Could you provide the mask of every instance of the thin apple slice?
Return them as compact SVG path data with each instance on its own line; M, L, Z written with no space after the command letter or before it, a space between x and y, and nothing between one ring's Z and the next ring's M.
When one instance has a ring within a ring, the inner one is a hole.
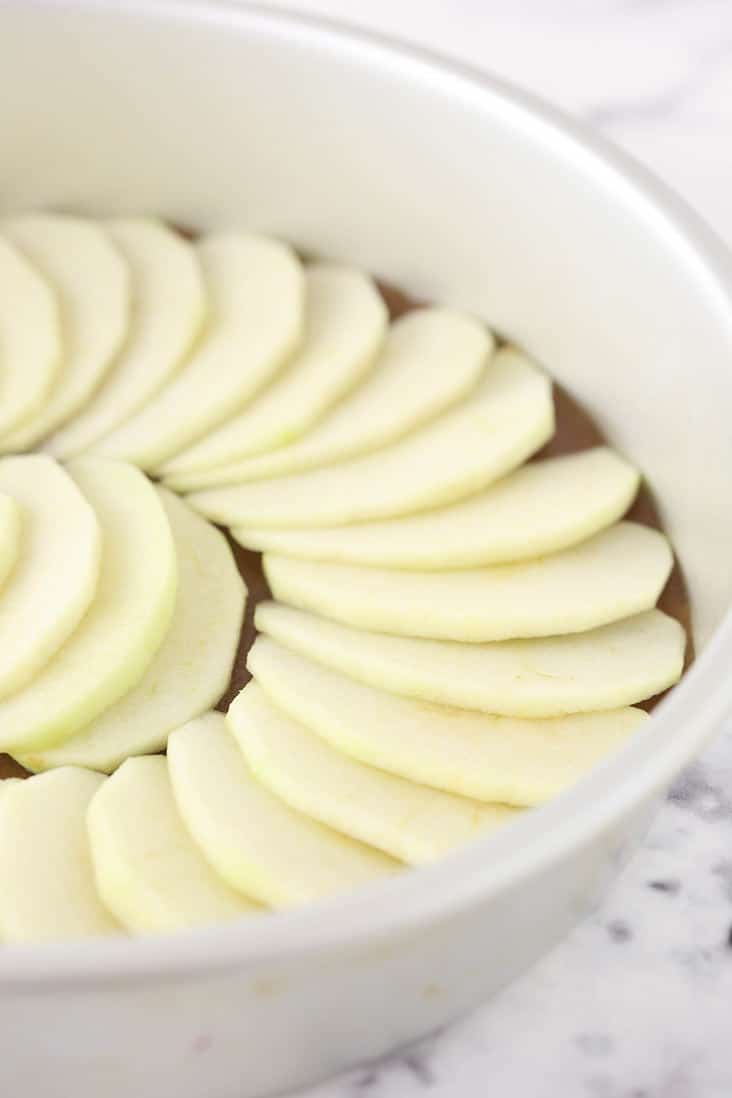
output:
M161 932L211 924L234 919L257 910L251 902L228 886L211 868L189 834L177 809L171 786L166 759L160 756L128 759L112 776L104 781L90 805L87 818L90 843L99 894L106 906L126 929L134 933Z
M642 709L627 708L548 719L516 719L448 707L406 698L366 685L293 652L267 637L259 637L249 653L249 670L275 706L325 740L333 748L361 762L425 785L482 801L522 806L536 806L559 794L629 739L648 716Z
M241 233L206 236L195 245L209 302L210 320L206 335L181 370L138 412L98 442L94 451L131 462L152 471L238 411L273 378L300 342L303 324L304 302L304 277L300 262L289 247L269 238Z
M18 428L40 408L49 391L60 368L62 357L62 345L57 302L52 289L27 259L7 241L0 237L0 375L2 390L0 406L0 451L7 450L2 435Z
M227 687L239 641L246 591L225 537L171 493L159 487L158 491L175 540L179 577L175 610L166 636L139 684L58 748L22 757L19 761L29 770L42 770L73 763L109 773L128 757L164 750L170 731L215 705Z
M141 680L168 630L175 604L177 575L175 547L166 515L154 486L134 467L98 458L77 458L67 467L80 490L94 509L102 532L103 550L96 594L83 620L58 651L25 688L0 702L0 749L16 755L54 746L78 731L135 686ZM58 584L59 564L52 562L48 569Z
M330 526L406 514L446 504L474 493L525 461L551 437L555 426L550 382L517 352L501 351L496 355L481 385L459 406L392 446L340 465L273 480L207 490L191 494L190 503L212 519L231 525L285 527Z
M306 302L303 346L286 369L256 401L190 448L177 455L161 471L166 476L212 468L282 446L298 438L335 403L355 387L372 365L385 334L387 311L377 288L369 277L354 269L327 264L314 264L305 268Z
M539 718L629 706L663 691L678 681L684 667L685 631L677 621L655 609L588 632L556 637L478 644L466 644L396 637L354 629L269 601L256 607L255 627L295 651L371 686L426 701L507 716Z
M608 448L599 448L527 464L478 494L441 509L377 522L325 529L268 529L234 528L233 535L244 547L307 559L408 569L440 570L509 562L536 557L569 547L617 521L624 514L638 490L639 472Z
M50 391L36 412L2 440L4 450L21 450L32 446L70 419L90 398L110 368L127 335L130 316L130 274L128 266L101 228L93 221L61 215L35 214L15 217L2 222L2 231L18 249L22 251L54 288L58 296L63 337L63 362Z
M22 524L21 511L15 500L10 496L0 492L0 589L5 582L17 562L20 550L20 544Z
M23 515L23 534L20 557L0 593L0 698L4 698L24 687L47 663L73 632L87 611L95 595L99 573L102 544L100 528L94 511L70 476L52 459L39 455L0 458L0 491L11 496L20 507ZM0 716L0 736L5 729Z
M201 272L194 248L179 234L152 218L129 218L100 223L130 267L132 305L128 338L103 384L79 413L47 441L44 448L56 456L66 458L94 448L94 444L143 407L182 366L184 358L199 334L206 312L206 300Z
M516 811L504 805L486 805L408 781L355 761L332 747L274 705L256 682L250 682L233 703L226 718L254 776L290 807L335 830L412 865L437 859L460 845L510 821Z
M660 532L635 523L620 522L576 546L536 560L464 570L421 572L382 569L302 560L266 554L263 567L274 598L349 625L404 636L472 642L541 637L586 631L653 608L670 574L673 558L667 538Z
M299 441L275 451L208 470L170 475L170 487L183 491L279 476L330 464L370 452L401 438L462 399L476 385L495 343L490 332L473 318L445 309L420 309L403 316L390 327L382 352L368 378Z
M234 888L272 907L285 907L321 898L370 882L396 870L398 865L382 853L354 841L291 809L254 779L221 713L210 713L172 732L168 747L169 773L176 802L187 827L215 871Z
M97 894L86 828L86 812L91 799L106 780L101 776L78 768L65 768L25 781L5 782L6 791L0 798L0 873L3 883L0 893L0 938L7 943L70 939L119 933L118 924L105 908Z

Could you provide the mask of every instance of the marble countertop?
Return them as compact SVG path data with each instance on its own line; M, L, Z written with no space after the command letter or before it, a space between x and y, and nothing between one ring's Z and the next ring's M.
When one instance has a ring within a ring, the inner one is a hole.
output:
M308 1092L307 1098L470 1098L492 1094L505 1098L732 1098L732 727L728 727L677 783L647 839L598 912L526 976L476 1013L404 1054L360 1070ZM646 162L681 192L732 245L732 0L449 0L289 0L289 4L381 29L451 53L526 86L581 117Z

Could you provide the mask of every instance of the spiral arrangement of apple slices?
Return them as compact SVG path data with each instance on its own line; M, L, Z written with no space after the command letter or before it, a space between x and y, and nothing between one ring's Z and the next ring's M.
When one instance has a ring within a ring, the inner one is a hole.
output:
M222 231L190 241L153 218L95 219L29 213L0 221L0 674L0 747L34 775L0 782L0 941L10 942L174 930L319 899L436 858L558 794L626 741L647 717L636 704L674 684L682 672L686 636L679 622L654 607L672 569L672 551L661 532L623 519L638 490L638 471L606 446L531 462L556 429L551 382L523 352L497 343L482 322L448 308L418 307L390 323L382 296L368 275L338 264L302 261L273 238ZM227 689L241 634L247 592L226 538L209 520L228 527L241 546L261 551L273 600L257 606L248 682L224 715L214 709Z

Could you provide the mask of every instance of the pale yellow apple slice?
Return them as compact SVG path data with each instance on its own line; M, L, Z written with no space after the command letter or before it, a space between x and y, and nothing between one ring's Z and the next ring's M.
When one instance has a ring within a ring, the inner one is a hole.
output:
M257 682L249 683L231 705L227 718L252 773L263 785L292 808L340 832L412 865L439 858L458 846L509 821L516 811L502 805L488 805L420 785L358 762L339 752L273 704Z
M0 452L8 449L1 436L19 427L40 408L53 383L61 364L62 346L57 301L51 288L26 258L6 240L0 238L0 381L2 396L0 403Z
M0 874L3 883L0 892L0 938L7 943L70 939L119 933L118 924L102 904L96 889L86 828L86 812L92 798L106 780L102 776L77 768L63 768L48 774L2 785L10 786L0 799Z
M248 665L260 686L278 708L325 740L332 747L364 763L438 789L485 801L524 806L538 805L560 793L624 743L648 717L642 709L626 708L547 719L522 719L502 717L414 700L371 687L287 649L267 637L259 637L250 651Z
M167 476L220 466L292 442L359 382L371 366L384 337L387 317L386 307L372 279L356 270L328 264L315 264L305 268L306 301L303 345L286 369L256 401L164 466L161 472Z
M100 227L92 221L63 215L34 214L15 217L2 223L2 231L26 256L54 288L58 296L63 342L63 362L50 391L39 409L3 440L4 450L29 448L63 424L80 409L93 394L110 368L127 335L130 316L130 271L123 258Z
M177 805L191 835L217 873L236 889L270 906L283 907L321 898L364 884L394 871L398 866L382 853L354 841L294 810L254 779L222 714L209 713L173 732L168 745L169 772Z
M16 755L47 748L67 739L139 683L168 630L175 604L177 575L175 548L168 521L156 489L137 468L100 458L76 458L67 467L80 490L93 507L102 532L103 550L96 594L84 618L63 645L25 688L0 702L0 749ZM49 568L57 583L61 574L53 561Z
M585 452L529 463L476 495L437 510L382 521L324 529L252 529L246 526L234 529L233 535L244 547L308 559L399 568L439 570L515 561L538 556L569 547L617 521L627 509L638 490L639 474L630 464L603 446Z
M391 446L334 467L256 483L207 490L191 494L190 503L212 519L231 525L285 527L329 526L406 514L446 504L474 493L525 461L551 437L555 426L550 382L517 352L500 351L492 361L480 386L458 407Z
M0 493L0 589L9 576L17 561L20 550L22 520L20 507L11 496Z
M0 491L12 497L21 510L23 518L22 542L18 559L0 593L0 699L20 690L41 670L73 632L87 611L96 593L102 547L101 531L94 510L67 472L52 459L39 455L0 458ZM0 716L0 737L5 729Z
M661 692L678 681L684 666L685 633L679 622L655 609L588 632L555 637L477 644L396 637L353 629L277 603L259 603L255 617L256 628L297 652L374 687L439 704L516 717L554 717L572 713L611 709L631 705Z
M128 757L164 750L170 731L216 704L227 688L240 637L246 591L229 546L222 534L165 489L158 489L175 540L179 577L175 610L167 634L140 682L81 731L55 749L21 757L22 766L35 771L72 763L109 773Z
M280 449L213 469L170 476L170 487L185 491L211 486L239 483L283 475L333 463L378 449L409 433L463 398L476 384L494 347L493 337L485 327L470 317L445 309L430 308L413 311L392 324L381 353L370 376L301 439Z
M668 578L674 560L668 541L662 533L636 523L620 522L576 546L537 560L462 570L422 572L382 569L302 560L266 554L263 567L274 598L356 627L404 636L473 642L536 637L582 632L653 608Z
M94 448L94 444L145 405L182 366L184 358L199 334L206 312L206 300L201 273L194 247L179 234L152 218L130 218L100 223L128 264L131 274L131 312L128 339L102 385L78 414L47 441L44 448L56 456L67 458Z
M228 886L209 865L188 832L179 813L173 796L166 759L160 756L128 759L112 776L104 781L90 805L87 818L90 843L98 890L105 905L126 929L135 933L160 932L211 924L234 919L257 910L251 902Z
M298 345L302 334L304 306L304 278L301 265L290 248L272 239L243 233L231 233L206 236L195 245L209 303L209 322L203 339L179 372L143 408L98 442L94 451L113 457L128 460L147 470L153 470L238 411L272 379Z

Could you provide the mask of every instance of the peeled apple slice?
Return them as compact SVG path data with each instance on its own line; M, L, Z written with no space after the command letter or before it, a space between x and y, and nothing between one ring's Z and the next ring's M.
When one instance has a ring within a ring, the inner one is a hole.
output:
M88 830L98 890L105 905L126 929L134 933L161 932L211 924L237 918L257 909L247 899L230 888L211 868L187 831L177 809L171 787L166 759L160 756L128 759L112 776L104 781L89 807Z
M274 598L350 625L405 636L473 642L547 636L581 632L653 608L669 576L673 560L668 540L659 531L624 521L567 550L535 560L459 571L415 572L306 561L266 554L263 567Z
M8 943L81 938L119 933L118 924L105 908L97 894L86 828L86 812L91 799L104 783L102 776L81 769L65 768L24 781L2 783L8 788L0 798L0 873L3 883L0 893L0 939Z
M0 589L17 562L20 549L21 529L22 522L20 509L11 496L0 493Z
M679 622L655 609L588 632L556 637L478 644L466 644L396 637L349 628L270 601L257 606L254 626L290 649L374 687L435 703L515 717L554 717L572 713L612 709L634 704L663 691L678 681L683 670L685 634Z
M98 716L92 723L55 749L22 757L22 765L31 770L43 770L70 763L109 772L130 756L164 750L169 732L215 705L226 690L239 641L246 591L229 547L223 535L172 494L159 487L158 492L172 530L179 571L176 605L171 623L161 645L138 685Z
M110 368L127 335L130 316L130 272L122 257L101 228L93 221L61 215L36 214L16 217L2 222L2 231L26 256L55 290L58 296L63 342L63 361L52 388L39 409L16 430L2 440L5 449L24 449L35 444L73 416L93 394Z
M169 477L170 486L181 491L280 476L340 461L375 450L406 435L463 398L477 382L495 345L491 333L473 318L445 309L418 309L392 323L378 359L369 377L301 440L272 452L204 471L175 474Z
M267 637L259 637L250 652L248 666L265 693L277 707L342 752L361 762L421 784L483 801L522 806L536 806L559 794L614 750L620 748L648 716L643 710L627 708L541 720L507 718L408 699L367 686L284 648Z
M52 459L39 455L0 458L0 491L12 497L23 513L22 543L16 564L0 592L0 699L20 690L42 669L76 628L88 609L96 592L102 548L101 532L94 510L69 474ZM6 730L0 716L0 736Z
M194 493L189 502L216 522L273 527L335 525L406 514L444 504L474 493L522 463L551 437L555 425L550 381L517 352L500 351L489 366L483 383L459 406L391 447L333 467L254 484L245 484Z
M103 384L77 416L47 441L44 448L58 457L68 458L86 450L143 406L182 365L183 359L199 333L206 311L206 301L202 278L194 248L182 237L154 218L133 218L100 223L127 263L131 272L132 305L128 338Z
M2 436L20 426L39 409L50 389L61 365L62 346L57 302L51 288L26 258L7 241L0 238L0 389L2 396L0 403L0 452L8 449Z
M300 558L387 567L438 570L515 561L561 550L590 536L618 520L628 508L638 489L639 473L605 446L586 451L527 464L478 494L441 509L400 518L329 529L260 530L243 527L233 530L234 537L248 548L279 553Z
M101 529L103 549L98 584L92 604L74 632L26 688L0 702L0 749L15 755L53 746L74 734L135 686L143 676L167 632L175 605L177 574L175 549L167 517L154 486L135 467L92 457L76 459L67 466L75 483L94 509ZM57 582L60 574L58 563L51 562L48 569Z
M362 764L337 751L274 706L256 682L250 682L233 703L226 718L255 777L291 807L332 828L413 865L430 861L512 819L515 811L502 805L488 806L409 782Z
M212 866L232 887L268 905L281 908L321 898L367 883L397 869L397 864L379 852L355 842L293 810L254 779L222 714L210 713L172 733L167 754L171 782L178 807L188 829Z
M290 443L304 433L310 425L356 385L371 366L384 336L387 318L386 308L373 280L357 270L326 264L315 264L305 268L305 330L301 349L285 370L254 403L213 431L198 443L174 457L162 470L165 475L208 469Z
M194 246L201 267L209 305L209 322L203 340L183 367L151 401L94 447L97 453L126 460L152 471L235 413L274 376L300 342L303 322L304 279L301 264L289 247L269 238L242 233L221 234L205 237Z

